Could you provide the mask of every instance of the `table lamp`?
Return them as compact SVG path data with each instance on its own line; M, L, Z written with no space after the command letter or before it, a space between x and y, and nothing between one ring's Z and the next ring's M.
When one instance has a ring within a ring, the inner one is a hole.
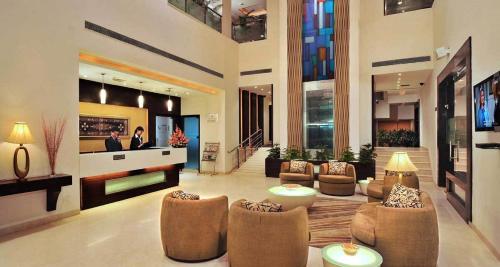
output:
M392 156L389 161L385 167L386 172L387 171L391 171L398 172L399 174L399 178L397 182L401 184L404 171L405 172L414 172L418 171L418 169L411 161L406 152L394 152Z
M12 131L9 137L7 138L7 142L20 145L16 148L13 161L15 175L19 178L20 181L24 181L29 171L30 163L29 154L27 148L22 144L28 144L33 142L32 136L27 124L24 122L16 122ZM20 170L18 164L18 154L19 150L23 150L25 154L25 166L24 170Z

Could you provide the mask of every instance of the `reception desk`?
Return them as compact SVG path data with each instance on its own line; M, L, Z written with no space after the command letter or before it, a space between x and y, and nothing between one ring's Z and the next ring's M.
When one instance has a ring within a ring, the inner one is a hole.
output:
M186 148L152 148L143 150L112 152L107 152L85 153L80 154L81 207L82 209L86 209L147 193L179 185L179 170L178 165L187 162L187 153Z

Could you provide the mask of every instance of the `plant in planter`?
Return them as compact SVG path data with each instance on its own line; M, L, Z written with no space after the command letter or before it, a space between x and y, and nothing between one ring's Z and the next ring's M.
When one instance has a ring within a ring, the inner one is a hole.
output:
M182 131L177 125L176 128L174 132L172 134L169 140L169 143L172 147L177 148L181 148L186 147L189 141L188 137L187 139L186 137Z
M274 144L272 148L267 150L269 153L267 157L267 158L278 159L281 157L281 150L279 144Z
M302 158L302 154L301 151L295 148L285 148L283 152L285 161L286 160L295 160L300 159Z
M356 172L356 176L357 180L364 180L368 177L375 177L375 160L374 160L377 156L372 145L368 143L361 146L359 155L358 162L350 162L355 166Z
M311 159L311 155L310 151L309 151L304 148L303 150L302 148L301 159L306 161L310 159Z
M333 151L325 146L324 145L317 148L320 149L316 152L316 156L315 159L319 161L325 161L333 159Z
M355 157L354 152L353 152L351 147L346 147L343 151L339 160L339 161L344 162L350 162L355 160Z

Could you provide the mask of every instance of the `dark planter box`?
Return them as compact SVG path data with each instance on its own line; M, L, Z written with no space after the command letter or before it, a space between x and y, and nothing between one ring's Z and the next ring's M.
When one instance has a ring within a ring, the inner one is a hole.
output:
M279 178L280 168L281 170L281 164L282 162L286 162L288 160L280 159L266 158L265 161L265 173L266 177L272 177Z
M365 180L368 178L366 177L371 177L375 178L375 170L376 172L375 165L375 160L372 160L372 162L367 164L365 163L361 163L357 161L352 162L348 162L353 165L354 165L356 172L356 179L357 181L361 180Z

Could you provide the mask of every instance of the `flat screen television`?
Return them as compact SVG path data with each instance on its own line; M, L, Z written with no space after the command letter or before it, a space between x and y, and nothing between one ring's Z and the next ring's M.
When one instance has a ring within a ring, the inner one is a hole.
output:
M475 85L473 89L474 93L475 127L476 131L500 131L500 71Z

